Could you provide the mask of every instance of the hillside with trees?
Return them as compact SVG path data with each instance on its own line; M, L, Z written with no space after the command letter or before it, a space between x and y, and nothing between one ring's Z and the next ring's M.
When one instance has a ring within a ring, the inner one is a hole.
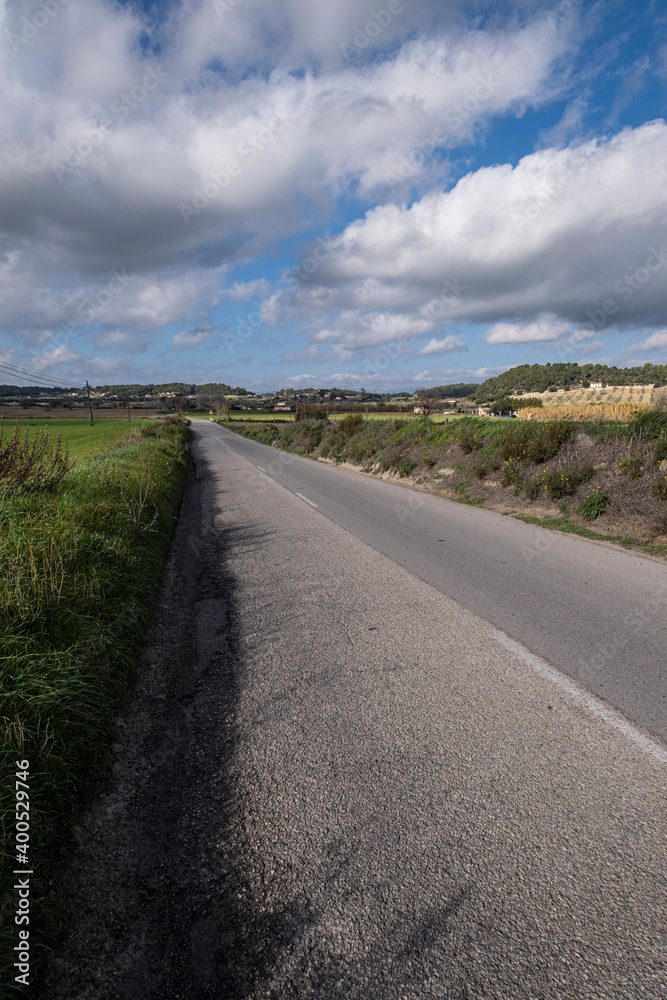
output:
M479 388L479 383L456 383L452 384L435 386L428 389L421 389L416 391L415 396L422 397L427 393L429 398L434 400L464 398L476 392Z
M240 387L232 387L223 383L208 383L201 385L175 382L162 384L129 384L99 385L94 387L93 392L127 398L132 398L138 396L159 396L165 394L179 393L183 395L217 392L230 395L249 395L248 391Z
M543 365L520 365L482 383L474 388L471 394L476 402L483 403L502 397L583 387L587 387L592 382L601 382L608 386L646 385L667 386L667 365L647 363L641 367L623 368L611 367L602 364L550 363Z

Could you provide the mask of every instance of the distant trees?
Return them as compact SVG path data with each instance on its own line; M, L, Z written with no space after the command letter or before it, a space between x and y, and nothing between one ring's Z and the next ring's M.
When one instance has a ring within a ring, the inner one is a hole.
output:
M502 397L494 401L492 405L492 412L500 416L509 414L514 412L515 408L515 401L509 397Z
M440 398L438 387L434 388L418 390L415 401L417 406L421 409L424 416L428 417L436 404Z
M428 390L432 395L432 399L462 398L470 395L476 392L480 387L478 383L453 383L455 384L442 385L433 387ZM424 390L417 390L420 395Z

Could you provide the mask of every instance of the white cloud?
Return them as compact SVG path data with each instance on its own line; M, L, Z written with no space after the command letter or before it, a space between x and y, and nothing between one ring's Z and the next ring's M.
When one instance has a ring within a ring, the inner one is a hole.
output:
M657 331L640 344L634 345L633 349L641 351L663 350L667 350L667 330Z
M345 317L345 332L338 341L351 345L350 329L364 329L365 317L391 311L408 325L418 317L434 325L459 320L505 324L493 331L494 342L553 340L575 326L579 340L611 326L662 325L667 321L665 228L667 221L667 125L659 120L633 130L627 129L609 141L562 149L546 149L523 158L514 168L510 164L482 168L462 178L450 192L434 191L409 207L381 205L347 227L337 242L336 252L323 261L311 278L273 302L273 317L307 311L314 326L317 309L327 312L329 330L335 329L336 309Z
M486 339L487 343L492 344L525 343L535 342L554 341L566 333L571 332L572 326L569 322L558 320L556 316L543 314L534 321L515 324L505 323L496 324L487 332Z
M236 302L245 302L249 301L255 297L262 297L268 294L271 286L268 280L262 278L246 282L235 282L229 289L225 290L225 294L229 301Z
M599 309L600 275L614 270L623 243L629 268L635 251L664 224L664 178L649 180L649 163L664 162L659 129L615 143L619 154L546 150L518 164L477 171L443 194L450 170L445 151L481 138L491 119L543 105L568 86L563 60L577 48L577 13L550 24L539 4L523 2L509 19L484 18L485 5L429 0L407 3L365 45L354 41L380 6L370 0L345 0L325 5L306 0L243 0L222 13L210 0L175 1L161 20L135 6L91 0L66 5L18 51L7 30L19 32L25 11L20 4L0 4L0 206L0 291L6 335L13 341L38 345L65 328L90 337L129 356L153 331L176 326L173 347L198 346L204 325L218 305L266 298L270 290L263 277L224 287L232 265L257 259L268 245L304 231L317 232L342 193L368 205L380 198L393 200L346 228L339 245L294 292L276 292L262 308L262 317L280 325L286 318L313 332L335 359L349 359L360 349L434 334L423 354L456 350L446 330L452 317L529 323L539 311L571 318L578 307ZM632 310L655 310L656 280L628 303ZM569 169L572 178L556 196L549 185ZM412 188L424 196L408 209L402 200ZM538 216L517 227L513 216L530 215L538 203ZM112 360L96 359L102 371Z
M76 361L80 360L81 356L71 350L64 344L60 344L54 348L43 353L34 356L31 360L31 368L38 371L51 371L56 370L61 366Z
M295 1L287 7L249 0L222 21L211 3L181 4L162 29L122 7L91 0L65 7L49 26L14 54L10 36L0 30L0 82L4 96L0 124L4 138L0 163L0 199L7 207L4 228L11 238L34 240L33 253L45 246L51 249L53 269L102 274L121 264L131 271L174 263L179 256L197 254L192 266L232 259L242 246L256 254L265 244L299 229L302 204L326 204L356 181L366 192L394 173L400 182L400 163L414 151L453 145L472 136L491 115L517 112L546 98L549 74L568 43L541 18L501 30L467 31L457 15L451 31L406 40L424 12L407 8L385 37L402 40L390 56L359 66L338 59L295 74L288 71L295 52L335 47L350 37L363 10L356 3L315 7ZM238 76L212 72L209 59L245 59ZM136 41L144 31L160 44L160 59L146 55ZM430 176L429 157L411 165L411 182ZM291 36L293 48L271 44L271 24L283 40ZM254 72L259 55L272 60L265 73ZM15 18L2 6L0 20L16 29ZM179 204L194 208L186 226ZM332 32L322 29L326 18L332 20ZM438 4L428 6L438 22ZM150 72L155 73L149 88L143 86Z
M175 334L172 342L174 347L178 349L185 349L194 347L199 345L210 339L212 333L208 332L201 331L197 332L180 332Z
M314 337L314 341L334 341L337 346L350 349L357 349L361 347L372 347L399 339L412 338L428 332L432 329L432 323L418 317L409 317L386 312L382 313L371 313L360 316L354 312L344 311L337 320L335 327L322 329Z
M419 351L419 355L426 355L444 353L462 352L468 350L467 346L463 341L461 337L457 335L449 335L442 339L431 339L427 345Z

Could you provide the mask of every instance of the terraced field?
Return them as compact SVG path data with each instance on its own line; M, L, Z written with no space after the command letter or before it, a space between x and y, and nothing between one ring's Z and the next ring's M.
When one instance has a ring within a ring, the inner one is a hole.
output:
M597 404L631 404L641 406L650 406L654 401L654 395L666 393L664 388L656 390L652 385L634 385L632 386L610 386L601 390L586 388L575 389L568 391L560 390L556 392L530 393L530 395L541 398L544 406L577 406Z

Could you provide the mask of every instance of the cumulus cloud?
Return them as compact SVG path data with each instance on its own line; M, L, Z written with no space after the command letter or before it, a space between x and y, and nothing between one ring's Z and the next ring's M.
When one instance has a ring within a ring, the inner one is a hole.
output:
M386 182L388 172L399 176L402 161L412 150L451 145L470 136L491 115L521 109L544 98L546 80L568 41L541 18L502 30L468 31L402 40L411 33L416 7L400 19L399 48L377 61L358 66L347 63L288 72L290 51L271 46L271 25L280 19L282 38L290 37L302 55L316 39L348 38L361 12L358 5L290 6L286 24L282 6L248 1L221 21L211 3L179 5L159 33L136 12L97 0L65 6L51 24L14 53L12 39L22 19L3 5L0 11L0 80L5 96L0 123L4 137L0 167L0 198L6 207L2 227L13 237L52 247L59 267L100 274L122 264L130 270L172 263L177 255L191 255L193 264L232 259L243 247L258 252L264 244L294 231L303 197L318 202L336 197L355 177L365 190ZM250 45L239 77L211 70L210 59L240 54L232 39L239 30ZM161 45L159 58L136 44L145 32ZM256 72L259 54L272 60L264 75ZM333 36L323 30L322 19L330 16L337 22ZM427 163L411 166L412 174L428 173ZM318 33L305 31L316 15Z
M391 313L371 313L360 316L354 312L344 311L339 317L335 327L321 330L314 336L314 341L334 341L336 345L345 348L371 347L407 337L414 337L430 331L432 324L418 317L408 317Z
M571 324L566 321L559 320L553 315L541 315L534 321L515 324L507 323L500 323L495 325L487 332L486 339L487 343L492 344L523 343L553 341L572 330Z
M212 333L203 331L195 332L196 331L189 332L183 331L175 334L172 341L173 346L178 349L185 349L194 347L199 345L210 339Z
M283 293L286 310L324 308L330 314L338 308L345 316L345 344L352 347L356 315L359 346L365 342L364 316L389 311L409 324L419 318L433 324L463 320L504 324L492 330L493 343L556 339L571 326L579 329L578 339L587 339L605 326L662 325L667 318L664 277L667 272L667 250L664 240L667 221L667 126L661 120L622 132L608 142L596 141L563 149L545 149L523 158L514 168L508 164L482 168L462 178L449 192L434 191L409 207L388 204L377 207L342 231L335 253L323 261L311 280ZM281 302L276 302L273 315L281 316Z
M667 351L667 330L657 331L640 344L634 345L634 350L645 351L660 350Z
M12 344L41 345L46 357L52 335L65 329L129 355L154 331L167 330L175 348L194 347L217 306L265 298L261 318L278 324L295 323L334 358L348 361L358 350L434 334L423 354L462 350L446 331L455 318L528 325L538 313L552 313L559 321L586 322L586 310L612 324L641 315L648 326L660 312L657 280L614 293L614 282L633 279L664 224L664 128L660 122L601 145L540 152L513 167L504 164L471 173L448 192L450 151L481 138L493 117L522 114L567 91L566 57L577 49L578 8L551 21L537 0L524 0L506 20L486 1L404 0L394 12L370 0L346 0L322 6L307 0L176 0L159 19L137 6L90 0L62 5L44 27L24 38L25 6L0 3L0 230L0 286L5 334ZM305 231L316 232L348 194L364 208L384 202L345 229L333 251L289 291L270 288L265 277L227 284L232 266L259 258L266 248ZM112 360L97 358L101 372ZM573 111L562 134L577 120Z
M428 344L418 352L421 355L427 355L443 353L450 353L467 351L468 347L459 335L449 335L439 340L434 338L430 340Z
M246 302L258 296L264 296L268 294L271 287L270 282L266 279L261 278L245 282L236 282L224 292L229 301L236 302Z
M38 371L51 371L56 370L61 366L80 359L80 355L69 349L65 344L61 344L34 357L31 366Z

